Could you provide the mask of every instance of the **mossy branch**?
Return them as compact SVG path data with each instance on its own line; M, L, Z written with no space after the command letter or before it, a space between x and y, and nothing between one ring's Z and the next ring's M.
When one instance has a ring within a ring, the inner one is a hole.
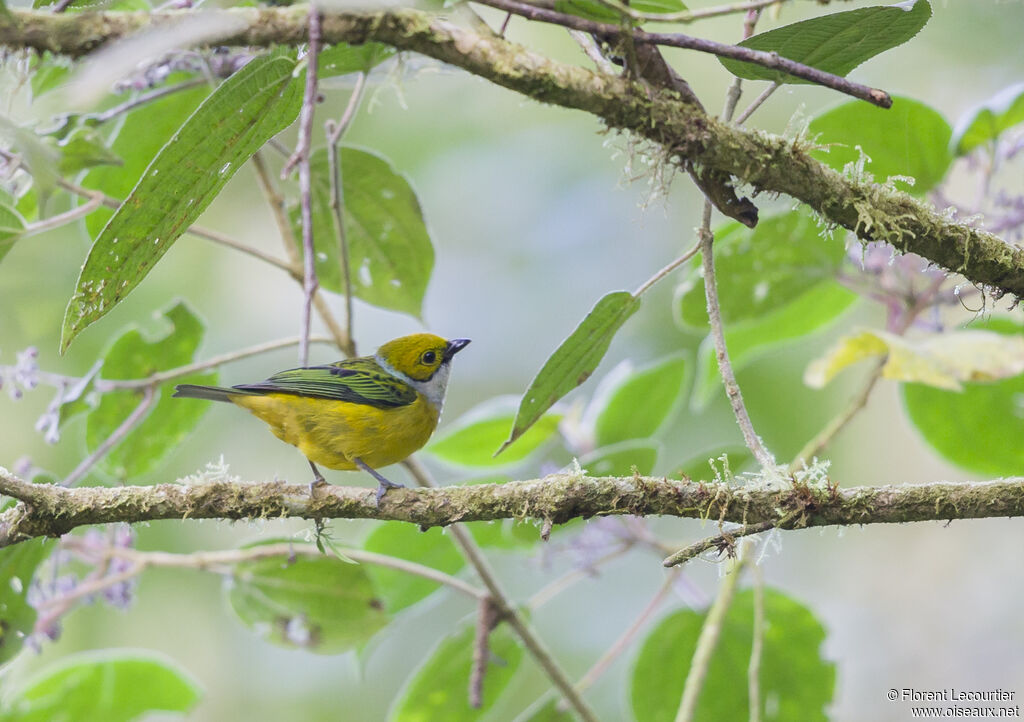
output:
M743 483L676 481L652 477L592 477L576 474L555 474L539 479L493 484L390 490L377 508L374 490L341 486L320 487L311 498L309 485L281 482L245 483L232 480L146 486L68 488L27 482L0 468L0 493L20 501L0 514L0 548L39 536L59 536L83 525L175 519L217 519L334 518L396 520L428 527L464 522L511 518L540 520L560 524L573 519L615 514L661 515L750 524L778 522L785 528L1016 516L1024 516L1024 476L994 481L840 488L833 485L813 486L785 482L766 485L755 476Z
M1024 252L994 235L945 218L925 203L886 186L843 176L810 157L806 151L810 144L722 124L669 91L652 94L650 89L629 80L554 61L501 38L460 28L442 18L406 8L372 12L354 11L325 16L321 35L325 43L377 41L443 61L535 100L584 111L599 117L611 128L626 130L664 146L674 161L685 161L729 174L761 191L786 194L808 204L829 222L854 231L861 239L887 241L902 251L916 253L945 268L963 274L970 281L1024 297ZM170 24L195 11L53 14L37 11L12 10L9 18L0 17L0 46L30 48L81 57L107 42L156 26ZM237 29L217 42L228 45L265 46L306 42L307 5L281 8L239 8L202 12L210 20L232 18Z

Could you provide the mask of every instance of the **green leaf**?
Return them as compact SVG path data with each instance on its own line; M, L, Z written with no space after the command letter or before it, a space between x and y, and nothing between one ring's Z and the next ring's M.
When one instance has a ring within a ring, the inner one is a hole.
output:
M368 551L395 557L427 566L448 574L456 574L465 564L465 560L441 528L435 527L422 533L415 525L395 523L385 523L374 530L365 541L364 548ZM372 581L388 612L395 613L427 597L440 587L439 583L400 570L367 563L366 567Z
M22 647L26 637L32 633L37 616L36 611L27 601L27 595L37 567L45 560L52 550L54 541L49 539L32 539L0 550L0 625L0 666L15 657Z
M514 449L496 459L493 451L504 439L515 417L504 396L491 400L469 411L456 423L456 427L428 445L424 450L434 456L450 463L482 468L505 466L524 460L556 434L562 415L554 413L546 414L527 430Z
M559 12L599 22L618 24L624 16L615 9L597 0L555 0L554 9ZM679 12L686 10L687 6L679 0L636 0L626 3L633 10L644 13L665 14Z
M993 383L967 383L961 392L944 390L919 384L905 384L902 388L903 399L909 418L925 440L942 456L960 467L989 476L1008 476L1021 474L1024 469L1024 446L1019 442L1024 436L1024 374ZM1022 326L1004 319L993 319L985 323L973 325L1003 334L1008 338L1021 339Z
M726 343L734 371L739 371L771 351L829 327L858 299L858 295L833 281L825 281L816 285L794 300L755 319L730 325L726 330ZM721 378L710 334L702 343L698 352L698 377L691 400L691 408L702 410L715 395L723 393Z
M293 122L301 104L302 83L293 79L294 59L277 51L255 59L219 86L199 107L150 164L135 188L103 229L89 253L65 315L61 345L62 353L80 332L103 316L139 283L174 242L203 211L243 163L268 140Z
M298 555L292 560L284 556L246 562L236 565L226 587L228 603L242 621L266 640L283 647L300 648L322 654L335 654L360 646L388 623L388 617L364 566L347 563L335 556L318 556Z
M343 219L348 244L353 295L371 304L421 317L423 299L434 264L434 252L417 197L409 182L383 158L368 151L346 146L341 148L339 156L345 209ZM344 293L340 260L338 232L331 206L329 162L326 151L318 150L311 156L313 229L318 279L325 290ZM301 246L300 210L296 205L289 213L297 243Z
M591 476L629 476L635 472L645 476L651 474L657 461L660 445L644 440L629 440L599 449L580 458L579 463Z
M857 165L861 157L858 146L870 160L863 167L881 181L892 176L909 176L915 179L913 186L898 180L895 186L918 196L935 187L945 176L953 159L949 149L951 130L946 120L931 107L909 98L893 97L893 107L887 110L857 101L845 103L814 118L808 126L809 133L822 148L811 151L812 156L841 172L849 164Z
M557 401L570 391L586 381L603 358L616 332L640 306L640 299L625 291L609 293L601 299L573 332L548 359L523 396L516 418L509 436L495 454L499 454L520 437Z
M777 590L764 589L764 635L760 669L761 719L770 722L774 720L800 720L804 722L827 719L825 708L832 700L835 683L835 664L821 658L820 648L825 638L825 630L810 610ZM646 637L634 667L631 692L632 710L636 719L646 722L671 722L675 716L698 637L706 614L681 609L666 618ZM750 717L747 693L747 670L753 637L753 592L748 590L737 593L723 620L718 645L711 660L694 719L700 721L741 720Z
M137 184L148 166L199 105L210 93L210 87L200 86L180 91L138 107L126 115L111 146L111 151L123 160L123 165L119 167L104 166L91 169L83 178L82 185L118 199L126 198ZM85 225L90 237L96 238L114 213L111 209L100 207L86 217ZM167 83L172 84L182 79L177 73L168 78Z
M188 674L169 659L148 651L122 650L104 650L78 653L66 656L58 663L45 668L9 701L3 716L5 722L68 722L79 720L102 720L106 722L130 722L150 712L189 712L200 698L200 689Z
M71 67L71 61L67 56L55 55L49 51L46 51L37 57L32 64L32 70L30 78L33 100L61 85L69 75Z
M719 298L723 321L727 324L763 316L794 300L824 280L833 279L845 255L844 244L822 237L822 228L808 213L790 212L763 219L754 230L747 229L738 223L730 222L715 232L715 263ZM708 326L703 280L700 276L700 257L692 262L689 280L678 289L680 322L688 326L705 330Z
M100 165L122 165L123 161L112 151L106 145L102 137L93 128L79 127L74 129L54 145L59 155L58 166L59 172L63 175L71 175L81 170Z
M156 403L142 422L105 456L99 465L118 479L132 478L151 471L194 427L208 406L172 398L175 383L215 383L217 374L198 374L161 385ZM172 326L168 332L150 341L137 329L128 330L117 339L104 356L103 375L104 379L137 379L147 377L157 372L192 363L203 334L203 324L184 303L178 302L163 315ZM124 390L104 393L99 404L87 417L86 438L88 449L92 452L109 437L137 407L142 398L137 392Z
M25 222L21 215L13 207L3 200L0 200L0 261L9 252L24 230L25 226Z
M842 77L870 58L904 43L914 37L930 19L932 12L927 0L888 6L876 6L831 14L795 23L756 35L740 43L742 47L777 53L783 57ZM782 83L808 83L812 82L782 72L751 63L725 58L718 58L725 68L738 77L751 80L766 80Z
M630 373L624 378L618 380L614 387L603 393L595 394L594 406L599 409L595 423L595 444L600 447L631 439L643 439L651 437L661 428L682 397L686 375L686 357L676 355Z
M318 77L322 79L357 72L367 72L373 67L395 55L396 50L389 46L372 41L359 45L351 45L344 43L338 43L321 51L318 58Z
M1024 83L1017 83L1002 90L969 113L963 115L953 134L953 145L958 156L964 155L981 145L994 141L1006 130L1024 121Z
M469 706L467 691L471 672L474 625L468 625L456 634L443 640L410 681L389 719L393 722L432 722L438 720L449 722L460 722L481 719L505 690L520 665L523 650L508 630L507 625L500 625L489 637L491 657L484 679L481 708L475 710Z

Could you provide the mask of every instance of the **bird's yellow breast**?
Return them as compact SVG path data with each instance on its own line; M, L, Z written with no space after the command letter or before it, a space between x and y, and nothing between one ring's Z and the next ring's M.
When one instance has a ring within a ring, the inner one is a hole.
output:
M295 446L312 462L332 469L351 470L357 468L351 459L358 458L372 468L380 468L401 461L423 446L430 437L438 422L439 411L420 394L412 404L394 408L383 408L343 401L304 397L291 394L269 393L262 395L239 395L230 397L235 404L247 409L270 426L274 434L284 441Z

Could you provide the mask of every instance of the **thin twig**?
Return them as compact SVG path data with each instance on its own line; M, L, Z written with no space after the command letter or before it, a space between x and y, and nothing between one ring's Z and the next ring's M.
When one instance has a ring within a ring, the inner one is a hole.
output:
M313 299L319 287L316 271L316 254L313 236L312 205L312 175L310 161L313 118L318 94L318 57L320 49L322 16L314 4L309 10L307 63L305 93L300 114L298 139L295 151L282 170L281 177L285 178L297 163L299 171L300 205L303 257L303 289L304 299L300 331L299 357L301 366L308 366L309 344Z
M787 528L800 513L797 511L792 511L777 520L769 520L757 523L745 524L731 530L723 530L720 534L701 540L681 549L667 557L662 562L664 567L674 567L696 557L706 551L713 548L719 549L719 553L732 550L737 539L777 528Z
M736 125L742 125L769 97L779 88L781 84L777 82L773 82L769 87L764 90L740 115L735 121Z
M137 96L125 102L99 113L84 115L81 119L93 125L102 124L124 113L129 112L134 109L172 94L206 84L206 79L200 78L184 81L178 84L157 89Z
M65 212L30 224L21 232L21 236L26 237L47 231L70 223L89 214L103 203L103 193L93 192L87 203Z
M87 474L89 470L133 429L145 416L155 399L155 389L151 387L144 390L142 399L136 407L112 433L61 482L62 487L71 487Z
M654 33L638 30L628 33L619 25L611 23L601 23L512 0L476 0L482 4L516 14L531 20L549 23L604 36L620 37L629 35L634 43L652 44L694 50L736 60L753 63L773 70L777 70L885 108L891 107L892 99L887 93L782 57L778 53L761 51L681 34L663 33Z
M156 373L141 379L118 380L98 379L94 385L97 391L134 390L157 386L165 382L249 357L292 346L298 345L301 340L297 337L281 339L257 345L244 349L219 355L206 360ZM334 339L327 336L314 336L310 338L310 343L333 343Z
M634 291L632 295L635 297L639 297L648 290L656 283L677 268L688 261L700 251L701 246L699 241L694 246L677 258L658 271Z
M450 527L454 541L492 595L493 601L502 618L511 626L526 648L575 712L586 722L597 722L597 716L574 687L564 671L529 623L523 617L503 589L493 569L471 535L463 525L456 523ZM430 488L437 486L424 467L411 457L403 463L420 486Z
M713 653L719 640L724 619L733 598L739 577L746 562L742 556L736 562L722 582L717 595L704 621L691 662L679 707L674 722L691 722L696 711L697 702L704 683Z
M325 125L327 137L327 150L329 167L331 198L330 205L336 226L340 271L344 290L345 304L346 336L350 342L346 352L351 356L355 356L353 299L349 249L344 221L344 192L342 184L339 151L339 142L354 118L366 86L366 73L360 73L345 110L337 123L329 119Z
M474 642L471 673L469 683L469 702L471 707L478 709L483 705L483 683L490 657L489 642L490 634L501 619L492 600L485 596L479 600Z
M711 204L706 201L701 228L698 233L701 241L703 277L709 321L716 357L726 393L746 444L762 468L769 468L775 465L774 458L764 447L754 429L748 413L728 355L718 297L713 255L713 235L710 229Z

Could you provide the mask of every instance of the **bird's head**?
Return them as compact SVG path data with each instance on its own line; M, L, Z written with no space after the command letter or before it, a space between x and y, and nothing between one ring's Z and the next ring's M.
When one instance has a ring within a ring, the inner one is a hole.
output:
M388 342L379 348L376 355L378 362L387 369L395 371L413 381L428 382L442 369L446 369L453 356L470 342L468 339L455 339L448 341L433 334L421 333L401 337Z

